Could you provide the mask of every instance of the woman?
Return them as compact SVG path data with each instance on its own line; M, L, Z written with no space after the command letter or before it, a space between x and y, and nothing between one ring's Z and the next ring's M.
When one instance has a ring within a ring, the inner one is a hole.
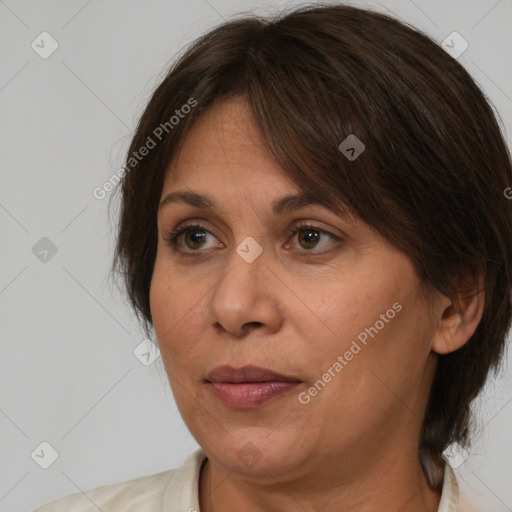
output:
M136 130L126 160L117 248L113 268L124 276L128 296L149 337L153 328L177 405L190 432L201 446L181 468L95 489L44 505L38 512L81 510L194 511L354 511L449 512L463 509L454 472L445 461L447 452L470 447L470 405L500 360L511 318L510 279L512 244L511 204L503 193L512 182L511 159L490 105L463 67L427 36L385 15L343 5L301 7L271 20L247 17L223 24L196 41L178 60L153 95Z

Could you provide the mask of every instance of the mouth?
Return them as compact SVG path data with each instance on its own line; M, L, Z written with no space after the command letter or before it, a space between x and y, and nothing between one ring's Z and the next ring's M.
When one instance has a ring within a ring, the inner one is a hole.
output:
M210 382L243 383L257 383L277 381L280 382L302 382L295 377L283 375L268 369L250 365L239 368L238 369L228 365L215 367L207 376L205 381Z
M227 365L217 367L208 374L205 381L217 399L226 406L237 409L247 409L259 407L276 398L289 392L303 382L293 376L284 375L265 368L253 366L245 366L241 368L234 368Z

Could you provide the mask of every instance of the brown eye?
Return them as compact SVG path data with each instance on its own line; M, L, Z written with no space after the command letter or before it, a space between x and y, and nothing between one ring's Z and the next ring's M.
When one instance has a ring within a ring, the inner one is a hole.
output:
M208 236L215 238L213 234L206 228L198 224L192 225L181 225L164 237L164 239L174 252L189 256L198 256L206 253ZM323 241L325 238L328 246L328 239L337 241L339 243L344 241L341 238L326 231L310 225L299 225L289 231L299 243L294 245L299 254L311 256L320 255L331 251L333 249L312 251L318 248L322 249L327 246ZM219 247L219 243L218 245L212 247Z
M173 251L186 255L202 254L200 250L204 248L207 243L208 236L210 235L215 238L206 228L198 224L192 225L180 225L173 231L167 234L164 238L165 242L170 246Z
M344 241L340 237L311 225L299 225L290 230L293 239L297 240L297 244L294 245L298 250L304 254L310 252L311 252L310 256L323 254L331 251L332 249L317 251L313 252L312 250L317 248L322 249L329 246L328 241L329 239L337 241L339 243ZM326 239L327 244L322 241Z
M299 242L304 248L309 249L314 248L320 238L319 231L308 228L301 228L298 232L298 238Z
M207 236L205 230L192 228L193 229L187 229L183 231L185 243L189 249L200 249L204 243Z

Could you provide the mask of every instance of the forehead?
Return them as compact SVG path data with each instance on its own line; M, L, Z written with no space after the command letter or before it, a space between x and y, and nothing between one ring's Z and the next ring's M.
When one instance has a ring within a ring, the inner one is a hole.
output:
M255 187L283 192L299 192L299 188L285 173L269 152L255 122L249 106L244 99L238 97L212 105L194 123L167 169L164 184L164 191L179 184L200 185L202 189L217 189L221 187L227 192L230 187L249 192Z
M160 211L170 204L180 203L220 213L223 209L222 203L227 202L240 211L248 208L258 211L271 210L273 215L287 214L307 206L331 208L327 203L327 198L314 198L295 183L284 171L270 153L260 132L247 102L241 96L211 105L195 122L181 144L180 150L167 169L161 196ZM355 222L358 218L349 208L340 204L333 212Z

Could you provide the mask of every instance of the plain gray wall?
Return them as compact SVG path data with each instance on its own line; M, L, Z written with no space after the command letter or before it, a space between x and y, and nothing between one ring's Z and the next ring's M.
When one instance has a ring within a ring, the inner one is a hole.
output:
M0 366L0 511L25 512L60 496L177 467L197 446L179 416L160 359L145 367L132 352L144 337L123 299L106 281L115 239L107 215L108 198L96 200L91 193L121 167L131 132L150 94L178 50L211 27L241 10L265 14L298 2L258 2L254 0L46 1L0 0L0 141L0 226L2 237L0 272L1 351ZM389 12L431 34L440 43L455 30L470 44L459 59L485 91L500 113L510 142L512 130L512 0L403 1L385 0L378 2L351 2ZM496 383L488 386L479 405L482 431L468 459L457 470L461 483L478 489L496 510L512 510L511 462L512 378L502 374ZM50 462L51 451L41 442L48 442L59 456L46 470L37 463ZM46 32L59 44L57 50L45 59L53 44Z

